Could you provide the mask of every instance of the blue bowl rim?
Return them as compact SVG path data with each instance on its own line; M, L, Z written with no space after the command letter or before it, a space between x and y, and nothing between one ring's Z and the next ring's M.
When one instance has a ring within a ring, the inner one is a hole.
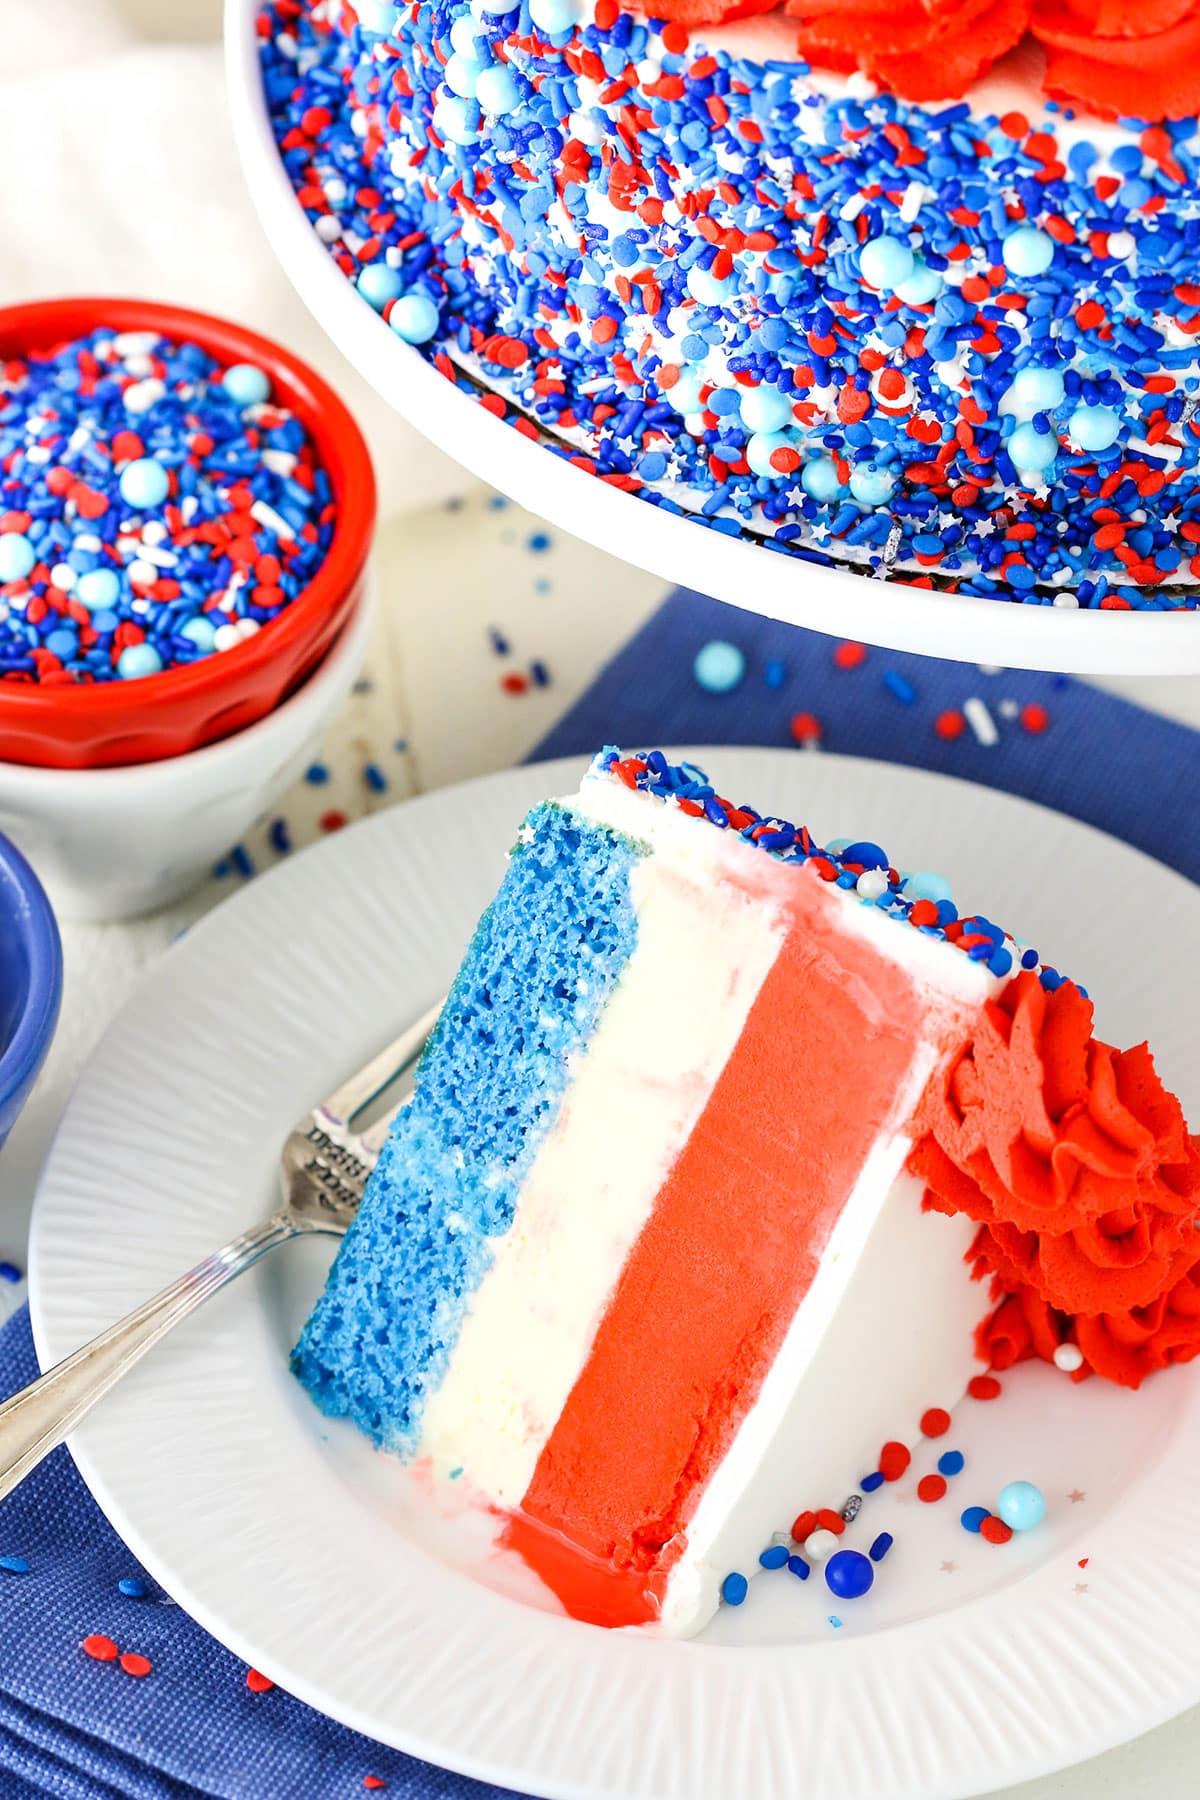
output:
M29 975L25 1001L9 1043L0 1050L0 1105L19 1095L37 1072L53 1037L61 1001L63 968L61 940L56 918L40 881L23 855L8 838L0 834L0 878L8 878L23 906L18 921L29 956Z

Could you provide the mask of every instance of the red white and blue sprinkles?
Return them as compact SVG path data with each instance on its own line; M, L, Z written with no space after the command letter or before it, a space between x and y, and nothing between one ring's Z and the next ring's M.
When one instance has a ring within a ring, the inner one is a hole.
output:
M301 205L341 270L396 331L488 410L593 476L730 535L751 530L772 548L1013 602L1104 609L1194 608L1200 567L1200 452L1195 339L1200 326L1197 124L1194 118L1094 135L1049 102L1035 116L912 105L888 94L818 93L795 58L761 60L692 42L680 23L638 18L612 0L511 0L503 5L365 3L353 14L303 0L273 0L258 15L265 91L282 157Z
M145 677L231 649L270 624L310 582L331 543L335 514L330 483L298 418L274 399L267 372L249 363L224 366L195 343L172 341L152 331L114 331L101 325L80 339L0 363L0 681L69 686Z

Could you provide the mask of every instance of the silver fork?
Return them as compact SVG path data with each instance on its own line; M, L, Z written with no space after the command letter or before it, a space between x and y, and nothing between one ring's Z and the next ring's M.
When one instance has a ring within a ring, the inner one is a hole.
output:
M112 1386L162 1337L212 1295L278 1244L311 1232L344 1236L355 1215L393 1119L409 1095L363 1132L354 1132L353 1123L417 1059L441 1011L439 1002L311 1111L287 1136L280 1158L282 1203L265 1221L238 1236L0 1406L0 1499L4 1498L59 1444Z

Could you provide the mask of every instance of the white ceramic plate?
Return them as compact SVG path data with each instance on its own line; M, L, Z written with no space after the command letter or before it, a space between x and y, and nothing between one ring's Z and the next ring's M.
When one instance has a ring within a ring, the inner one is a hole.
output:
M902 586L820 567L674 516L584 474L535 439L525 438L444 379L418 351L400 341L341 274L300 208L279 157L264 103L254 23L260 0L225 0L227 70L232 117L247 180L267 238L302 299L343 354L383 398L453 459L542 518L641 568L743 608L834 635L967 661L1097 674L1200 673L1200 618L1193 613L1104 612L1036 607Z
M892 1528L897 1542L868 1599L835 1607L820 1581L765 1576L699 1640L683 1644L587 1627L560 1616L486 1547L468 1520L442 1521L396 1463L318 1415L286 1371L289 1346L322 1278L332 1246L316 1241L280 1251L157 1349L71 1440L79 1466L113 1524L165 1588L224 1643L290 1691L378 1740L526 1792L582 1800L931 1800L980 1792L1082 1758L1155 1724L1200 1697L1200 1385L1188 1369L1161 1375L1136 1396L1029 1366L1008 1376L1000 1402L963 1404L952 1434L969 1465L941 1506L916 1504L911 1479L868 1500L858 1535ZM575 762L512 771L378 815L254 881L176 944L120 1015L82 1076L52 1150L37 1202L31 1272L35 1336L46 1366L270 1207L276 1149L294 1118L445 988L527 805L576 784ZM697 751L729 794L773 806L827 836L846 831L884 841L913 866L944 869L965 900L1008 922L1102 996L1099 1029L1122 1044L1151 1031L1164 1077L1200 1109L1200 960L1183 952L1200 928L1200 898L1184 880L1088 828L987 789L869 762L781 751ZM1037 1479L1049 1498L1046 1524L1000 1549L964 1533L956 1515L1016 1476ZM780 1495L780 1524L818 1498Z

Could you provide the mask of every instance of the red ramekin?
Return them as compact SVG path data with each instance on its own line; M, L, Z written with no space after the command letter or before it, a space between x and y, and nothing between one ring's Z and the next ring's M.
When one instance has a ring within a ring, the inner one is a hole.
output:
M273 395L303 423L330 481L338 513L327 557L308 586L250 640L192 664L135 680L52 688L0 682L0 760L53 767L99 767L167 759L229 735L267 714L293 691L319 662L359 601L375 525L376 491L371 459L362 433L342 401L310 367L274 342L232 322L172 305L117 298L71 297L0 308L0 358L8 359L74 339L102 326L119 331L153 330L171 339L195 342L224 363L250 362L261 366L271 378Z

